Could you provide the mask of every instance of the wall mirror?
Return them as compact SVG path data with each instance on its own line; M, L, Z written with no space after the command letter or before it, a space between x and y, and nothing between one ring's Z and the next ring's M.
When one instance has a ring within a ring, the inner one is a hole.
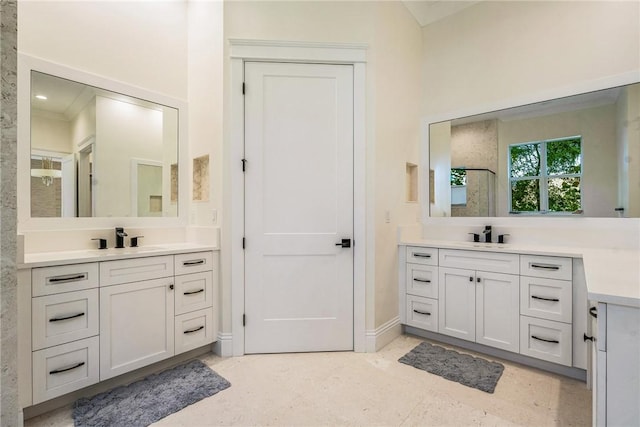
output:
M638 177L640 173L640 82L532 104L429 124L429 143L430 193L430 217L550 216L640 217Z
M183 215L180 203L184 198L184 168L180 162L184 157L185 134L184 129L185 108L182 102L141 89L32 58L22 58L21 83L19 79L19 100L28 111L29 122L20 122L20 146L29 146L28 161L28 185L18 186L29 195L20 192L20 210L27 210L30 219L43 218L177 218Z

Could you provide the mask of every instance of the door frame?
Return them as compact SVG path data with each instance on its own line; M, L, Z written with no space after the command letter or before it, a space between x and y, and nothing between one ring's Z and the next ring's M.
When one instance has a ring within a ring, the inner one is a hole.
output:
M222 355L243 356L245 338L243 322L245 290L243 238L244 234L244 176L241 162L244 157L244 96L242 92L244 77L244 63L248 61L289 62L352 65L354 70L354 181L354 275L353 279L354 293L353 321L354 333L354 352L366 352L366 332L365 328L366 306L365 258L366 254L366 135L365 84L366 44L328 44L324 43L229 39L230 71L229 87L230 113L230 143L227 160L230 182L230 234L229 245L231 288L231 307L232 347L227 349L223 342ZM224 342L230 337L224 336Z

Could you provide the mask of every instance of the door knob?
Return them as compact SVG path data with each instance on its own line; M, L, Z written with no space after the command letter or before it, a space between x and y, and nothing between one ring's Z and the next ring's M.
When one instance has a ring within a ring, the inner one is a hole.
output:
M336 243L335 245L337 246L341 246L343 248L350 248L351 246L351 239L342 239L340 243Z

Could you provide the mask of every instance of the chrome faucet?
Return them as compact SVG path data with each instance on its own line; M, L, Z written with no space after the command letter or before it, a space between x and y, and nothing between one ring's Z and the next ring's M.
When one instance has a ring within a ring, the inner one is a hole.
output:
M487 225L483 231L483 233L485 236L485 242L487 243L491 243L492 241L492 227L489 225Z
M124 248L124 237L128 235L127 234L122 227L116 227L115 230L116 243L115 248Z

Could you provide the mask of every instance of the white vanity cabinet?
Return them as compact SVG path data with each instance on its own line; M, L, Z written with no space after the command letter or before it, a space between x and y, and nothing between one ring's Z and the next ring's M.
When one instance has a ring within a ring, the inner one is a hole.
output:
M21 403L24 407L34 405L214 342L217 334L217 316L213 309L217 306L219 254L210 250L202 250L194 252L182 252L71 264L45 266L23 269L19 272L20 328L19 351L24 355L30 353L30 361L21 361Z
M213 252L199 252L194 253L131 259L103 262L100 266L100 322L101 326L100 341L101 346L100 379L104 380L213 342L214 325L212 308L214 291L213 280Z
M31 272L31 348L33 403L36 404L80 388L99 382L98 326L98 263L93 263L35 268Z
M640 425L640 308L607 303L597 303L597 337L593 361L596 378L594 385L594 421L596 426L635 426Z
M407 247L405 254L407 259L404 284L406 288L406 297L401 300L401 304L405 304L406 316L406 323L413 326L427 330L437 332L438 326L438 293L439 289L438 282L438 249L417 247Z
M572 258L529 255L520 255L521 275L520 282L521 291L520 308L520 353L529 356L572 367L573 360L572 355L572 302L573 298L572 275Z
M519 313L518 255L508 254L444 249L439 249L439 333L510 351L519 351L519 332L517 327Z
M572 368L587 370L588 338L592 334L588 325L586 280L582 259L565 256L555 256L527 253L520 251L509 253L505 251L506 247L470 243L468 248L458 244L431 246L399 245L399 301L400 321L413 333L494 354L579 378L586 374Z

